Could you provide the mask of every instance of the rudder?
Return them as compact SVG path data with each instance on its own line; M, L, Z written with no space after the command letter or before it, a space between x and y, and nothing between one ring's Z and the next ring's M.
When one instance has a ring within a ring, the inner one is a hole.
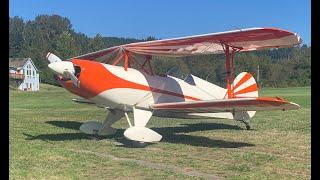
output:
M237 98L252 97L258 97L258 87L256 82L254 78L250 73L246 72L241 72L234 80L234 81L231 86L231 93L233 98Z
M258 87L256 82L254 78L250 73L246 72L242 72L235 78L231 86L231 92L232 98L243 98L254 97L258 97ZM234 119L241 120L247 120L251 118L255 115L256 111L246 111L248 112L243 111L245 112L235 112L234 115Z

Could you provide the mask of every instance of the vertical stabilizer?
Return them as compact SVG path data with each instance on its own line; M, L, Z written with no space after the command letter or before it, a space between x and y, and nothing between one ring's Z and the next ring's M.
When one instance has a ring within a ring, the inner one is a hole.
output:
M243 98L254 97L258 97L258 89L257 84L254 78L250 73L246 72L242 72L235 78L231 86L232 96L234 98ZM244 112L246 111L242 112L235 112L234 115L234 119L243 120L247 120L251 118L255 115L256 111L250 111ZM225 97L227 97L227 92L226 95Z
M242 72L235 78L233 84L231 85L231 89L232 93L231 93L233 98L252 97L258 97L258 89L257 84L254 78L250 73L246 72Z

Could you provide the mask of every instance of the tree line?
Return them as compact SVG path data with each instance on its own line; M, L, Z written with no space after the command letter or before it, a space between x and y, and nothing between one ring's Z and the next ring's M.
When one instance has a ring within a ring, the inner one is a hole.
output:
M74 30L69 19L56 15L39 15L33 20L24 21L21 17L10 17L9 22L9 57L31 57L40 72L40 78L43 83L58 85L54 79L53 74L47 67L48 63L45 57L47 52L52 52L61 58L65 59L87 53L118 45L142 41L154 40L154 37L148 37L144 39L109 37L104 37L98 34L91 38L83 33ZM259 85L265 87L311 86L311 48L304 44L297 47L237 53L235 56L235 67L236 75L241 72L246 71L252 73L254 77L257 77L258 67L259 65ZM155 73L164 74L175 67L180 71L171 71L173 75L178 77L183 78L190 73L221 86L225 86L225 59L224 55L201 55L192 57L174 58L154 57L152 63Z

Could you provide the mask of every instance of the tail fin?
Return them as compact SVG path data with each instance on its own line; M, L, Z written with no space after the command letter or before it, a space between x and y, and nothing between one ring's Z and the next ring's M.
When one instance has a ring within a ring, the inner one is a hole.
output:
M258 89L257 84L254 78L250 73L246 72L242 72L235 78L233 83L231 86L231 88L232 94L234 98L249 97L258 97Z
M258 89L257 84L254 78L250 73L246 72L242 72L235 78L233 83L231 86L231 88L232 94L234 98L253 97L258 97ZM239 120L243 120L247 121L255 115L256 111L245 111L241 112L235 112L233 116L235 120L236 119Z

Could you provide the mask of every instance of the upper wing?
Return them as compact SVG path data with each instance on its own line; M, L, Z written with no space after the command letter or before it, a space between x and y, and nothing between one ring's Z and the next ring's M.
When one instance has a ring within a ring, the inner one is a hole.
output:
M244 111L248 111L271 110L287 110L298 109L301 107L296 104L279 98L261 97L255 98L244 98L222 99L217 100L195 101L181 102L171 103L167 103L155 104L151 106L152 110L178 113L180 112L183 113L210 113L225 112Z
M82 59L95 60L105 62L111 61L113 59L119 59L123 58L123 52L131 53L129 55L156 56L171 56L178 57L203 54L219 54L224 52L222 44L226 44L241 50L242 51L249 51L272 48L290 47L301 43L302 41L298 34L275 28L249 28L251 29L246 29L216 33L207 34L170 39L159 40L143 42L133 43L109 48L79 56L73 58L71 59L77 58Z

